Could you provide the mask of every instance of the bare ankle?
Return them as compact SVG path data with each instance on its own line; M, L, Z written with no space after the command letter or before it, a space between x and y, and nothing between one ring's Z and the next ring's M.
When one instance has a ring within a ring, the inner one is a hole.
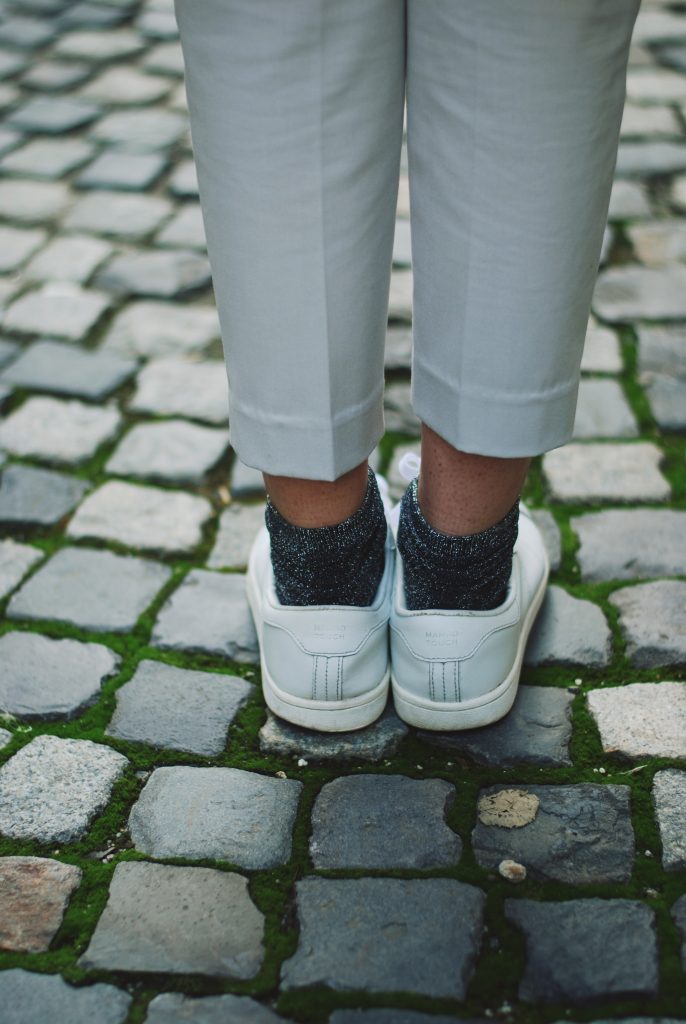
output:
M293 525L305 527L321 527L334 525L348 518L361 506L366 493L368 476L368 461L366 460L333 481L313 480L275 475L264 473L265 487L271 501L284 518Z

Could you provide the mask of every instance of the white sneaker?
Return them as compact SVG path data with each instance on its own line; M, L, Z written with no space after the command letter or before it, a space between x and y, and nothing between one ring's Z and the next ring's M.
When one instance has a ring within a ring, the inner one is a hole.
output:
M504 717L511 708L516 695L527 639L545 594L549 573L549 560L542 536L527 507L520 503L518 536L514 547L512 571L503 604L491 610L408 610L405 603L402 558L397 549L394 595L390 621L390 634L393 696L397 713L406 723L429 730L461 730L487 725ZM415 456L401 464L401 470L415 472L418 460ZM397 534L399 508L397 504L390 514L395 536Z
M385 567L373 604L369 606L332 605L289 606L281 604L276 594L270 552L270 540L266 525L261 528L252 546L246 578L247 595L259 641L263 690L266 703L275 714L290 722L307 728L330 732L353 730L369 725L381 715L387 703L390 675L388 624L392 599L395 562L394 534L388 523L385 550ZM387 514L390 510L385 481L377 475L377 480Z

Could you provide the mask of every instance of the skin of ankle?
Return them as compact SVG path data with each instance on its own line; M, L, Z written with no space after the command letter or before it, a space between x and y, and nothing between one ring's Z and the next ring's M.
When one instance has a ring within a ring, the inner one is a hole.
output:
M305 527L322 527L336 525L351 516L362 504L366 493L368 474L368 459L333 481L314 480L275 475L263 473L265 488L273 504L284 518L293 525Z

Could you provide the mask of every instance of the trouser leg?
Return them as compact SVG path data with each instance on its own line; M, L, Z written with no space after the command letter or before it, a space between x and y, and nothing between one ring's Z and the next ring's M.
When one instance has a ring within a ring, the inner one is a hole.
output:
M479 454L506 457L534 455L567 442L572 433L583 345L612 183L624 96L629 43L640 0L407 0L407 128L414 283L412 397L415 413L455 448Z
M230 442L245 463L269 473L331 481L364 460L383 434L383 356L402 133L405 59L405 2L394 0L174 0L186 68L186 84L200 196L229 381Z

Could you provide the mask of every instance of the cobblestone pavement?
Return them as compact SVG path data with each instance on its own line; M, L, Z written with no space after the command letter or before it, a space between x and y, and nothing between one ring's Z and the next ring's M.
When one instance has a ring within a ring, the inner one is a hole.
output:
M17 0L0 6L0 611L0 1017L5 1024L151 1024L292 1021L338 1024L441 1024L452 1019L550 1022L686 1017L686 6L644 2L634 39L616 182L584 359L575 441L536 460L525 494L545 531L554 569L513 712L492 727L452 735L409 731L389 709L373 728L339 737L310 734L267 717L260 694L256 641L242 588L246 554L265 507L260 475L237 462L228 445L226 384L189 138L180 47L169 0ZM419 444L409 393L411 271L407 179L402 177L387 349L387 432L374 458L400 497L399 457Z

